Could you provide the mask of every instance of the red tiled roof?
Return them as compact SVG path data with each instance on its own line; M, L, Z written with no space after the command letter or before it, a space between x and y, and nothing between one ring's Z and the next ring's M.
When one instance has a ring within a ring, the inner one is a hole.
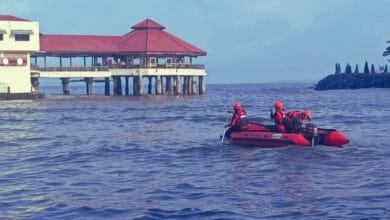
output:
M9 15L0 15L0 20L5 21L30 21L22 18L21 18Z
M132 29L140 30L141 29L161 29L159 30L165 29L165 27L150 19L145 19L147 20L141 21L142 22L135 24L137 25L132 26Z
M122 36L107 36L85 35L41 35L40 43L42 52L53 53L121 53L162 54L175 54L201 56L207 54L206 52L194 46L163 30L165 27L150 19L146 19L132 27L134 30Z
M40 50L44 52L57 53L118 53L118 40L122 37L118 36L107 36L85 35L50 35L42 34L40 37Z

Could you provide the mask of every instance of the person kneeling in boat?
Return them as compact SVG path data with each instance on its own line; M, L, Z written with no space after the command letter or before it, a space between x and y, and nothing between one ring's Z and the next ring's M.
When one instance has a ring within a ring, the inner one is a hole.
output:
M275 111L275 113L272 112L272 108L271 111L271 119L274 119L274 122L277 127L278 132L279 131L283 131L287 130L285 128L284 121L286 117L284 110L283 103L280 101L278 101L274 103Z
M298 132L302 131L303 124L305 120L311 121L311 112L307 110L303 111L295 110L287 113L283 123L286 129L286 131L291 132Z
M236 103L233 107L234 111L231 121L228 125L225 125L225 129L227 127L231 127L226 131L225 136L230 137L230 134L234 132L243 131L244 131L248 130L249 126L249 120L247 116L246 112L242 107L240 103Z

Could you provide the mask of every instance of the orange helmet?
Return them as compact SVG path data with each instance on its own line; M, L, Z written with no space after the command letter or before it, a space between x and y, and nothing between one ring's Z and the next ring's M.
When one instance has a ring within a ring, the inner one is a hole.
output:
M274 103L274 107L277 109L283 109L283 103L280 101L278 101Z
M233 110L238 110L242 109L242 107L240 103L235 103L233 107L235 109Z
M306 109L303 113L305 117L309 120L311 120L311 112L307 110Z

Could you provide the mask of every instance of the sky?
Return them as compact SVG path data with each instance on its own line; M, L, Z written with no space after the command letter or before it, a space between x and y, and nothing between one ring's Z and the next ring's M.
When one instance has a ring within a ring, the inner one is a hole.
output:
M207 56L198 58L194 62L205 64L208 75L207 83L254 83L277 82L315 82L334 72L334 66L337 61L344 69L347 62L354 67L357 63L362 71L365 60L377 67L390 63L382 55L390 38L390 0L225 0L221 1L217 0L114 0L110 1L88 0L0 0L0 14L7 14L40 22L41 34L77 34L122 35L130 31L131 26L147 18L151 18L166 27L165 30L208 52Z

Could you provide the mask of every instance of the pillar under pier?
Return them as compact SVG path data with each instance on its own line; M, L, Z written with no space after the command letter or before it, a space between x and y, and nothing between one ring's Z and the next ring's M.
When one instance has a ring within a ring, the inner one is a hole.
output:
M167 95L172 95L172 87L171 78L172 77L168 76L166 78L166 86L165 90Z
M192 80L190 81L192 81L192 85L190 86L192 86L191 91L192 89L192 95L196 95L197 93L197 82L194 76L191 76Z
M109 77L105 77L105 96L109 96L110 94L110 82Z
M181 76L176 76L175 79L175 95L181 95Z
M143 78L142 76L138 76L137 85L137 95L143 95Z
M125 95L128 96L129 94L129 76L125 76Z
M84 78L84 79L86 83L86 95L90 96L91 94L92 96L92 90L93 78L91 77L86 77L88 78Z
M60 78L62 82L63 95L70 95L69 86L69 78Z
M199 76L199 93L200 95L204 95L206 92L206 86L205 77L203 76Z
M33 88L33 92L38 93L39 91L39 83L40 85L39 80L39 78L37 77L32 77L31 79L31 83Z
M152 93L152 78L150 75L148 78L148 95L151 95Z
M156 95L162 95L162 83L161 76L156 76Z

